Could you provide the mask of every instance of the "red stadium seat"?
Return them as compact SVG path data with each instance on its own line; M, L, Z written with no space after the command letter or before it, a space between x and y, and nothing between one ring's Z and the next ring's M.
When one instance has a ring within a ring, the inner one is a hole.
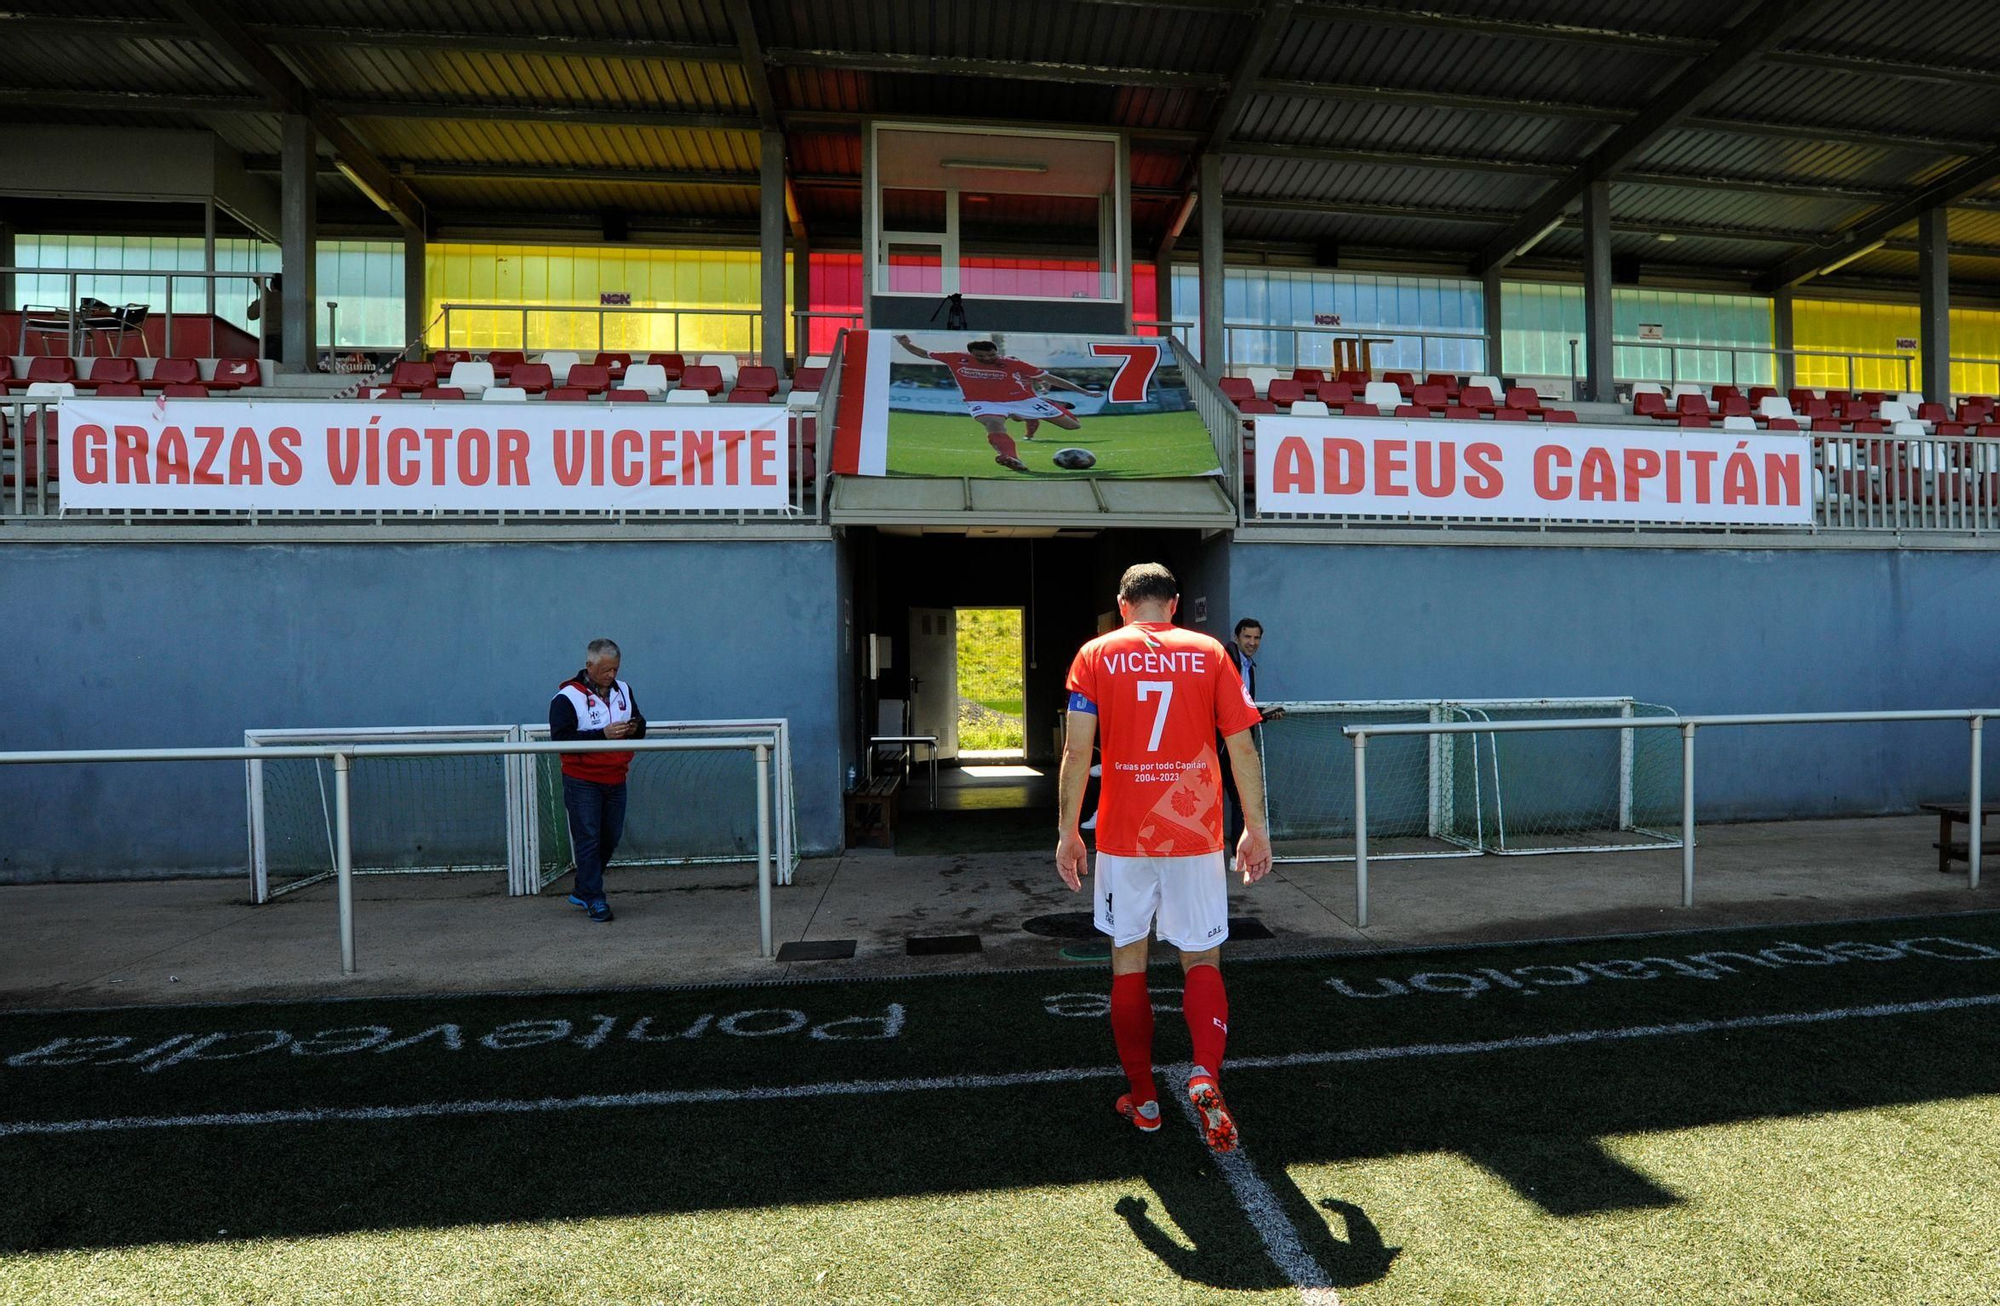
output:
M210 386L219 389L236 389L258 387L263 383L260 363L255 359L227 358L218 360Z
M1794 411L1804 412L1808 404L1819 397L1811 388L1794 386L1787 391L1787 398Z
M1226 376L1219 379L1218 386L1225 398L1240 406L1243 402L1257 397L1253 383L1246 377Z
M1339 372L1336 380L1354 387L1365 387L1370 378L1367 372L1350 369Z
M1342 412L1343 416L1364 417L1376 417L1380 416L1378 406L1365 402L1356 402L1344 406Z
M1397 407L1394 411L1393 416L1398 418L1411 419L1427 419L1432 416L1432 410L1424 406L1413 404L1405 404Z
M509 351L495 350L487 353L486 360L492 367L497 380L504 384L512 384L511 378L514 370L527 362L524 351Z
M1632 411L1634 415L1651 417L1657 419L1665 419L1670 416L1664 395L1657 392L1645 391L1634 393Z
M1436 386L1443 389L1448 399L1457 401L1462 383L1457 375L1442 373L1429 373L1424 380L1425 386Z
M95 393L98 397L142 397L143 392L138 382L107 382L98 386Z
M54 422L42 423L40 412L30 413L22 425L22 433L19 443L19 466L21 483L26 489L39 485L45 468L49 482L56 481L58 464ZM0 447L11 449L16 447L15 437L4 421L0 421ZM10 489L16 486L16 473L10 471L0 476L0 485Z
M1699 394L1684 394L1677 397L1675 403L1675 411L1677 416L1683 419L1697 415L1703 419L1703 425L1712 424L1707 420L1712 416L1708 400ZM1681 424L1685 427L1688 423L1684 419Z
M95 360L88 378L79 380L75 383L79 389L91 389L102 393L102 386L118 384L137 384L139 377L136 359L123 357L107 357Z
M1451 405L1442 410L1443 416L1448 419L1467 420L1480 420L1482 416L1482 410L1462 405Z
M643 390L620 388L615 388L608 391L606 397L611 402L650 402L650 396Z
M1710 429L1714 424L1711 415L1706 412L1681 411L1677 415L1678 426L1683 429ZM1698 396L1682 396L1683 399Z
M591 393L579 387L564 386L555 388L547 391L544 397L547 401L558 402L587 402L591 397Z
M1718 384L1712 387L1711 398L1718 408L1722 400L1732 397L1742 398L1742 391L1734 384Z
M1354 389L1351 383L1343 381L1327 381L1319 387L1317 397L1331 407L1352 404L1354 400Z
M167 399L180 398L190 398L205 399L210 397L210 389L208 385L198 382L194 383L178 383L165 386L162 392L162 397Z
M430 360L436 373L441 376L448 376L455 365L460 362L471 361L473 356L470 350L440 350L433 353Z
M729 396L729 402L750 403L766 403L777 393L779 381L776 369L766 366L742 366L739 370L736 384Z
M1726 417L1733 416L1749 416L1753 415L1749 400L1742 396L1725 396L1720 402L1718 407L1720 416Z
M584 364L578 363L571 366L567 377L563 384L564 389L580 390L589 395L601 394L611 386L608 368L597 364Z
M1844 426L1839 420L1829 417L1818 417L1811 420L1810 430L1815 433L1821 433L1836 434L1844 431Z
M1413 396L1416 383L1412 374L1405 371L1383 372L1382 380L1397 385L1407 400Z
M615 381L623 378L626 368L630 366L632 360L630 352L599 352L594 361L598 365L606 367L611 378Z
M397 363L386 389L405 396L422 391L437 384L437 374L431 363L422 361L402 360Z
M1508 409L1530 413L1540 412L1542 406L1539 395L1530 387L1515 386L1507 389L1505 397L1505 404Z
M1253 397L1237 402L1238 412L1246 416L1255 415L1276 415L1278 411L1277 405L1269 400Z
M1887 392L1871 390L1863 392L1856 397L1873 412L1879 409L1880 404L1891 398Z
M1550 408L1545 408L1542 412L1542 418L1544 422L1577 423L1578 419L1575 411Z
M1425 383L1415 387L1411 399L1415 406L1440 413L1448 406L1449 399L1444 386Z
M1307 396L1304 384L1296 379L1273 379L1267 384L1266 397L1272 402L1282 407L1288 407L1293 404L1304 400Z
M1887 433L1887 424L1878 419L1868 418L1856 420L1852 424L1852 432L1858 435L1873 435Z
M703 390L712 397L719 396L724 388L724 379L720 368L713 365L691 365L684 369L681 379L682 388Z
M800 367L795 371L792 383L793 392L819 393L823 385L825 369L820 367Z
M1853 395L1846 389L1828 389L1823 396L1832 404L1842 404L1850 401Z
M1936 423L1948 421L1952 418L1944 404L1936 402L1926 402L1919 405L1914 415L1916 420L1923 422Z
M682 353L655 352L648 355L647 362L662 367L669 381L680 381L686 365Z
M423 389L418 397L429 400L463 400L465 396L463 390L459 388L442 386L430 386Z
M0 353L0 394L6 394L14 388L16 381L13 364L13 355Z
M1778 396L1775 388L1771 386L1753 386L1747 397L1753 408L1757 406L1763 398Z
M77 384L77 370L75 360L66 356L43 356L32 358L27 374L11 385L14 390L24 390L29 385L38 383Z
M181 358L162 358L156 362L152 376L141 384L145 389L160 390L173 385L199 384L201 380L198 365L193 359Z
M1306 396L1310 398L1319 398L1319 389L1329 380L1324 372L1316 368L1296 368L1291 379L1300 383L1304 388Z
M1498 406L1492 392L1485 386L1476 386L1468 385L1461 390L1456 401L1462 406L1481 412L1493 412Z
M1962 438L1968 434L1968 424L1952 421L1942 421L1937 423L1934 433L1938 438Z
M1783 431L1796 432L1801 429L1797 420L1788 418L1776 418L1769 421L1767 429L1771 431Z
M507 384L521 389L530 394L542 394L554 388L552 369L545 363L533 363L523 362L514 366L507 380Z
M1832 418L1831 404L1825 398L1810 398L1803 408L1795 408L1800 414L1802 418L1815 422L1822 418Z
M1529 414L1526 410L1510 407L1495 409L1492 415L1495 421L1524 422L1529 421Z

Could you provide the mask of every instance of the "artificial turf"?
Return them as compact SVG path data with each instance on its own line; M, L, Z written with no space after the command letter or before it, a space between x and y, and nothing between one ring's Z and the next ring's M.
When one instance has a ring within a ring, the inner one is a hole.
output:
M1201 476L1219 471L1213 442L1198 412L1190 411L1122 415L1107 413L1080 418L1078 430L1068 431L1044 421L1033 441L1025 439L1025 424L1013 421L1008 428L1029 471L1017 474L997 465L982 426L969 415L897 411L890 414L887 470L891 475L1014 479L1161 478ZM1075 446L1096 454L1097 464L1085 471L1069 471L1053 465L1055 451Z
M0 1016L0 1301L13 1302L1297 1301L1217 1166L1173 1111L1160 1135L1139 1137L1108 1110L1120 1083L1101 1010L1102 966L1071 970L648 991L142 1009ZM2000 1078L2000 915L1961 917L1229 964L1232 1064L1223 1075L1252 1162L1309 1258L1350 1302L1991 1301L2000 1275L2000 1137L1991 1127ZM441 1103L451 1114L20 1133L22 1123ZM1175 971L1154 971L1161 1062L1186 1056ZM986 1087L911 1080L1073 1071L1049 1082ZM728 1089L717 1101L636 1103L622 1095ZM743 1089L805 1089L746 1100Z

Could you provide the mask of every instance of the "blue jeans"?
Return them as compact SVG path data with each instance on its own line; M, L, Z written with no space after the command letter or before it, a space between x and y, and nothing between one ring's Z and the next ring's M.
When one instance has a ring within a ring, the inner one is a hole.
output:
M627 784L607 785L564 775L562 779L564 804L567 815L576 873L574 891L577 897L592 901L604 900L603 874L606 866L614 855L622 833L627 800Z

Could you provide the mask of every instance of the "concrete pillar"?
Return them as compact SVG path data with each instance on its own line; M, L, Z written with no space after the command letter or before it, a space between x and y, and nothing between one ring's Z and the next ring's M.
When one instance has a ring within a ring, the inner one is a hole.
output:
M314 369L317 360L316 329L319 317L316 282L316 133L309 119L302 115L286 115L283 121L281 168L281 233L282 371L305 372Z
M761 297L760 362L785 373L787 326L785 314L785 270L784 263L786 228L784 138L781 132L768 130L761 133L760 188L760 243Z
M425 355L427 342L422 338L429 323L427 276L427 238L425 234L404 230L403 303L403 333L407 356L421 358Z
M216 270L216 206L212 197L203 202L204 270L213 275ZM212 320L216 311L217 283L212 276L206 282L204 313ZM169 314L173 312L175 306L170 303L166 307Z
M1613 400L1613 300L1609 182L1597 179L1586 184L1583 200L1585 248L1584 273L1585 307L1583 390L1585 398L1604 403Z
M1919 265L1918 271L1920 304L1919 337L1922 392L1928 401L1951 404L1950 354L1948 210L1941 205L1923 214L1917 221Z
M1797 359L1790 351L1795 348L1794 325L1794 290L1789 286L1776 291L1772 298L1774 344L1777 349L1775 376L1777 388L1782 392L1788 392L1797 385Z
M1173 320L1172 258L1170 254L1156 258L1154 267L1156 285L1156 294L1153 315L1156 321L1169 322Z
M1486 373L1501 378L1505 377L1502 339L1503 309L1503 287L1501 270L1496 268L1487 271L1482 278L1483 327L1486 347ZM1505 397L1496 395L1496 400Z
M1208 154L1200 158L1198 181L1198 215L1200 230L1200 356L1204 368L1213 376L1221 376L1225 368L1223 209L1220 155Z
M808 313L812 310L811 293L810 240L807 234L794 233L792 244L792 301L794 314ZM802 366L810 353L810 328L813 320L806 317L796 317L793 335L794 367Z
M16 262L16 228L10 223L0 220L0 269L13 267ZM0 311L11 311L18 307L15 298L15 278L12 272L0 271Z

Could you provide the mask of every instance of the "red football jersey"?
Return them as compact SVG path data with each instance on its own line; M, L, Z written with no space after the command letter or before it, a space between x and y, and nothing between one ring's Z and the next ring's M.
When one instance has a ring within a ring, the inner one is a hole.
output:
M965 352L932 353L931 357L949 370L967 402L1013 402L1033 399L1037 397L1029 381L1045 374L1045 369L1018 359L1001 357L989 362L982 361Z
M1215 735L1235 735L1262 720L1221 645L1214 638L1165 623L1136 622L1087 643L1074 659L1068 678L1071 710L1095 711L1102 758L1102 776L1097 835L1098 851L1123 856L1192 856L1221 850L1224 838L1224 812Z

